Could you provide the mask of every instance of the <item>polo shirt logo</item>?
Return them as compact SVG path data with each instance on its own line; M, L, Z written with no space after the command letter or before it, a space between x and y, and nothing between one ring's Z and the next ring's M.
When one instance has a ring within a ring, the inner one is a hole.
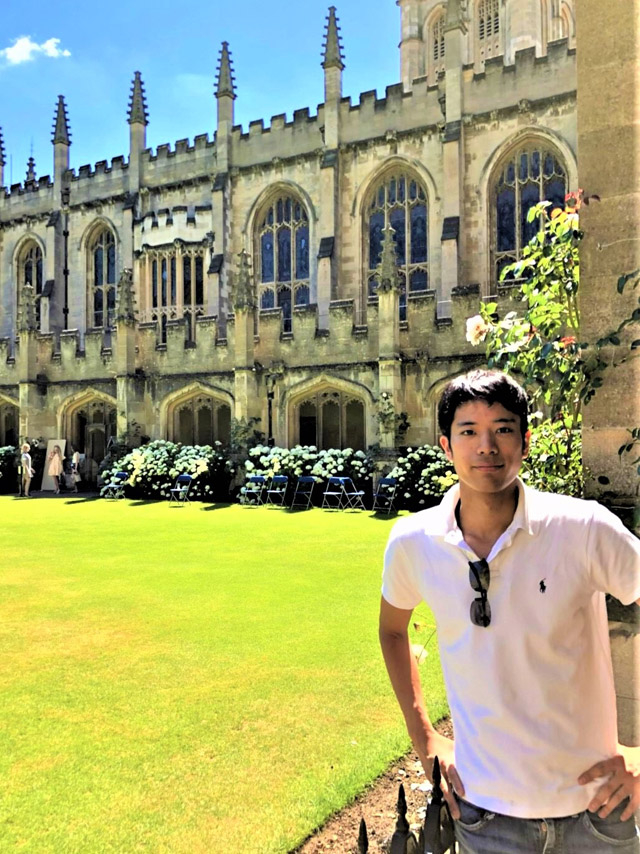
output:
M543 578L539 583L539 587L540 593L545 593L547 588L546 587L545 580L547 579Z

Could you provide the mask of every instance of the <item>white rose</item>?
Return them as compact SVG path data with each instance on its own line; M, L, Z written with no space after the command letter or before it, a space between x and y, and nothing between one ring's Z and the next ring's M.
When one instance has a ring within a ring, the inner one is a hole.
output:
M479 345L485 338L489 330L489 327L480 315L477 315L467 319L466 326L466 340L474 346Z

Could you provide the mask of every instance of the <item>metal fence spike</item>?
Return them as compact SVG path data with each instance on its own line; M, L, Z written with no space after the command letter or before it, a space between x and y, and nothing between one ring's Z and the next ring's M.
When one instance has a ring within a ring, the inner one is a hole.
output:
M358 840L358 854L368 854L369 846L367 830L366 825L364 818L362 818L360 824Z

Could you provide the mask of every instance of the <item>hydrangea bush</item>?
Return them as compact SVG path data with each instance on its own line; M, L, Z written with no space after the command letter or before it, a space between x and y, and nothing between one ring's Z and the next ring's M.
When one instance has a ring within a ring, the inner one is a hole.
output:
M102 475L104 484L109 482L117 471L125 471L130 475L125 485L125 496L135 498L167 499L178 475L191 474L193 478L189 496L196 499L228 500L229 484L233 474L234 467L220 442L215 442L213 446L205 445L188 446L158 439L132 451L105 469ZM104 496L104 485L100 494Z
M286 475L293 486L299 476L313 476L318 484L318 492L322 491L321 484L325 484L330 476L349 476L359 488L370 493L373 473L375 466L373 457L360 450L356 451L350 448L338 449L318 450L316 446L296 446L290 449L257 445L249 450L249 457L244 464L246 476L261 475L270 478L276 475ZM245 491L245 487L241 487L240 494L241 502Z
M398 482L396 494L396 508L414 511L421 510L438 503L441 497L457 480L453 466L439 447L424 445L415 449L408 448L405 455L398 458L396 465L387 476L396 478Z

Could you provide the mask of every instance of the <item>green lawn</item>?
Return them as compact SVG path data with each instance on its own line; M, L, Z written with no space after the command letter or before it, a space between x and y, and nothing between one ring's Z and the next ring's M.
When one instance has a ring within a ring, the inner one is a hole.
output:
M184 509L156 503L0 498L2 536L0 580L0 851L58 854L246 852L287 852L374 778L409 746L377 645L377 619L382 553L392 522L366 513L289 512L278 510L192 504ZM423 667L429 704L436 719L447 711L434 639Z

